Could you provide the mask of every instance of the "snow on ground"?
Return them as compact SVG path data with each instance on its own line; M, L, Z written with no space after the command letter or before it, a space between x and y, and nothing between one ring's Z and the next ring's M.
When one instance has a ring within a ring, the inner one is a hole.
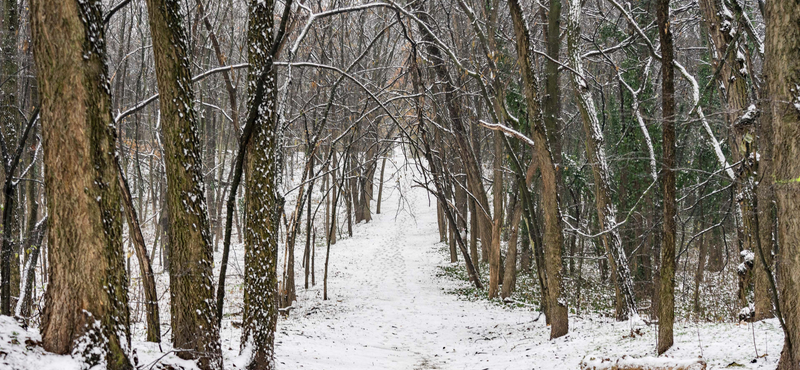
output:
M467 283L440 276L441 268L449 263L438 241L435 201L422 189L412 187L412 170L407 166L386 181L381 214L370 223L355 225L353 238L342 236L331 249L328 291L330 300L322 301L325 250L322 244L317 246L315 267L316 285L307 290L303 288L302 246L296 251L298 299L288 318L279 319L275 355L280 369L356 370L364 369L577 369L581 361L593 357L616 359L624 355L638 357L654 355L656 327L644 327L632 338L630 324L597 315L570 316L570 335L550 341L544 318L531 309L513 308L485 300L469 301L451 292ZM784 338L775 319L749 325L680 322L675 326L676 344L666 355L678 359L692 359L703 356L711 369L737 365L754 369L775 369ZM78 369L80 365L69 357L45 353L36 343L41 339L36 329L25 331L9 318L0 317L0 369ZM241 321L241 271L243 255L241 245L233 245L225 313L221 333L226 369L239 368L242 360L238 355L240 330L233 324ZM162 332L166 333L162 345L141 342L144 330L141 323L134 326L134 346L140 366L167 362L189 368L186 363L169 354L169 308L166 298L161 303ZM166 293L166 274L159 274L159 294Z
M291 312L289 319L279 321L276 354L281 369L577 369L583 357L653 356L655 349L656 328L640 328L641 335L631 338L629 324L595 316L580 317L570 316L570 335L550 341L544 317L529 309L509 308L487 301L467 301L447 292L465 283L437 276L438 267L448 263L438 246L435 202L421 188L410 188L408 172L382 205L384 212L369 223L356 225L353 238L341 240L332 247L329 283L329 301L322 301L321 263L316 264L317 286L307 291L299 287L297 309ZM773 369L784 341L777 320L768 320L754 325L678 323L675 328L677 345L665 355L688 359L703 356L712 368L724 367L734 363L750 368ZM749 363L755 358L754 337L759 355L768 354L753 364Z

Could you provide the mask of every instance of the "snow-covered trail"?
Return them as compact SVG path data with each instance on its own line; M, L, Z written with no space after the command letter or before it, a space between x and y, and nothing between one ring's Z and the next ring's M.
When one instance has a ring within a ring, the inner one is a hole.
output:
M332 247L329 276L329 301L322 301L321 278L324 266L324 248L317 249L317 286L307 291L298 289L298 310L292 311L290 319L279 322L276 353L282 368L414 369L451 368L474 368L475 364L491 357L488 353L475 350L475 342L495 338L510 330L519 331L529 326L534 317L532 313L506 310L489 304L459 300L455 295L445 293L443 288L448 282L436 277L437 265L443 261L437 249L438 238L435 203L422 189L410 187L406 180L393 184L387 184L389 193L382 206L383 212L368 223L355 226L353 238L342 239Z
M445 291L465 285L437 275L438 267L447 263L443 254L439 251L435 201L424 189L411 187L413 174L410 170L397 173L385 186L382 213L368 223L355 225L353 238L342 237L331 248L328 301L322 301L322 281L325 253L324 247L317 246L315 265L317 284L308 290L302 289L302 272L298 272L298 300L289 318L279 320L276 342L276 359L281 369L577 369L584 356L597 355L614 358L624 355L639 357L654 355L655 327L642 328L643 334L631 339L629 323L596 316L570 316L570 335L551 341L543 318L531 310L506 308L486 301L467 301ZM735 362L749 368L774 368L782 346L782 335L775 319L756 324L755 330L749 325L680 323L676 325L676 346L666 354L672 357L688 359L703 356L712 368L721 368ZM760 355L768 354L753 364L755 341Z

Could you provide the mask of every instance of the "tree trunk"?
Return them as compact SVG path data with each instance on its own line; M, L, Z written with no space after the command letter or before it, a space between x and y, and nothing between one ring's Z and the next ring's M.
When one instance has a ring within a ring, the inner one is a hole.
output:
M488 296L490 299L496 296L503 277L500 272L501 268L501 237L500 233L502 224L503 202L503 194L502 190L503 184L502 158L503 152L503 133L499 131L493 132L494 140L494 164L493 173L494 177L493 190L493 212L494 216L490 257L490 278Z
M31 308L33 304L33 288L35 281L35 271L42 247L42 241L46 230L47 222L46 218L37 224L29 233L28 243L25 247L26 253L28 253L28 258L23 271L22 280L21 295L16 307L14 316L18 318L22 318L25 323L28 323L31 315Z
M147 0L147 4L159 93L167 183L166 201L169 218L168 242L170 250L170 279L171 323L174 347L178 350L177 355L185 359L196 359L201 369L218 369L222 367L222 361L212 279L213 254L206 209L199 138L197 134L198 124L193 107L194 101L186 42L186 33L183 27L180 4L177 0Z
M474 267L477 275L480 276L480 268L478 248L477 244L478 234L478 224L476 210L476 204L474 200L470 198L469 202L470 224L470 239L469 243L470 253L471 260L474 261Z
M117 177L120 185L122 199L129 228L130 239L134 241L135 252L140 268L140 276L145 296L145 298L147 328L146 341L160 343L161 339L158 299L154 277L138 218L133 202L128 183L124 176L118 160L114 159L118 175Z
M46 194L49 218L48 246L49 280L41 326L43 346L46 351L76 356L90 367L104 363L108 369L133 369L127 351L130 341L127 278L125 274L120 213L120 190L114 163L115 142L105 56L104 32L101 1L32 1L31 6L31 25L35 60L42 107L42 124Z
M734 27L746 27L733 17L737 10L734 6L734 12L721 10L723 3L713 0L703 0L699 2L711 37L716 48L715 53L717 57L716 63L721 66L719 81L724 87L726 102L726 119L731 131L731 150L734 163L741 163L737 171L736 188L738 202L736 211L742 223L737 233L741 239L741 248L756 253L755 217L754 198L758 192L755 180L757 163L751 155L757 152L755 113L751 117L743 115L748 108L749 102L746 75L745 60L736 52L740 47L736 33L742 31L733 31ZM772 316L772 304L769 294L766 274L762 266L755 264L752 273L755 284L754 295L755 313L754 320L760 320Z
M663 132L662 189L664 193L663 204L662 236L659 301L659 327L657 349L657 354L662 354L673 345L674 297L675 271L676 203L676 182L674 169L676 164L675 111L674 87L673 44L669 18L669 6L670 0L658 0L656 13L662 53L662 110Z
M503 285L501 293L501 297L508 298L515 289L517 273L516 267L517 261L519 226L522 210L521 206L519 201L515 201L513 206L509 209L513 209L511 223L511 229L508 244L508 248L505 263L505 274L503 278Z
M277 183L280 170L277 162L279 139L276 109L276 74L273 68L273 56L266 51L271 50L273 42L273 17L274 1L250 0L249 5L248 42L249 76L249 109L256 109L259 113L253 126L252 138L247 145L245 200L245 259L242 352L249 354L246 369L275 369L274 352L274 343L278 309L277 281L279 212L281 200L277 192ZM259 98L255 92L256 82L263 73L270 73L265 82L263 98Z
M773 173L764 175L769 184L774 184L778 222L777 236L780 243L777 257L780 298L777 314L785 324L786 342L778 369L796 369L800 360L800 224L798 218L800 207L800 159L800 100L797 89L800 83L800 7L795 0L773 0L766 3L766 22L765 68L769 115L773 132L772 141Z
M550 0L546 22L547 28L543 27L547 54L551 58L544 58L545 89L542 98L542 119L550 148L552 158L557 168L562 166L561 125L559 121L561 92L559 81L559 63L554 62L560 60L560 49L562 37L560 25L561 21L562 5L561 0ZM559 170L556 180L558 187L558 194L564 194L565 187Z
M376 210L376 214L380 214L381 213L381 209L382 195L384 183L384 172L387 158L385 156L382 160L381 168L380 173L378 193L377 199Z
M308 196L306 202L307 211L306 224L306 236L303 260L304 276L304 286L307 290L309 286L309 262L311 243L311 231L313 222L312 207L312 198L314 186L314 175L313 171L315 158L313 155L309 158L310 164L310 169L309 167L311 181L309 184Z
M557 173L551 150L545 145L535 145L536 159L541 174L542 188L541 202L544 213L544 255L548 311L551 325L551 339L566 335L569 329L568 318L568 310L566 302L562 296L563 286L562 275L563 271L562 254L563 241L562 224L558 202ZM519 0L509 0L508 4L511 11L517 44L518 62L522 72L529 119L534 142L543 143L547 142L545 129L543 125L538 96L538 88L533 68L530 44L531 38Z
M15 310L15 316L28 320L33 302L33 285L35 281L35 270L41 250L41 245L46 226L46 222L41 222L37 220L39 207L38 196L38 186L28 186L28 193L29 210L28 221L28 237L27 241L21 250L26 256L26 262L22 279L21 295ZM35 179L38 177L38 168L37 159L34 152L31 155L32 160L31 177ZM33 135L35 138L37 130L35 125Z

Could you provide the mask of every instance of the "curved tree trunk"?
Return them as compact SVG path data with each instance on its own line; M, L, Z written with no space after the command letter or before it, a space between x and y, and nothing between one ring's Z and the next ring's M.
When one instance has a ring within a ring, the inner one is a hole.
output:
M46 351L77 356L90 367L104 363L108 369L133 369L127 351L130 342L127 279L125 274L120 213L120 190L113 156L115 143L105 56L104 31L102 24L102 2L97 1L32 1L31 6L31 21L35 61L42 106L42 124L46 194L49 217L48 248L49 280L41 326L43 345Z

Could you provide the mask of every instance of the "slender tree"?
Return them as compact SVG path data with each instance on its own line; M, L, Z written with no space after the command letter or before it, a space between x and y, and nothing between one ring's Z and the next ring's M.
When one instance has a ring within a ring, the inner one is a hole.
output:
M659 325L657 352L660 355L673 346L673 341L675 266L676 212L676 178L675 174L676 156L674 79L673 50L673 41L669 18L669 6L670 0L657 0L657 17L658 31L660 38L662 58L662 122L663 148L662 171L663 209L659 304L658 316Z

